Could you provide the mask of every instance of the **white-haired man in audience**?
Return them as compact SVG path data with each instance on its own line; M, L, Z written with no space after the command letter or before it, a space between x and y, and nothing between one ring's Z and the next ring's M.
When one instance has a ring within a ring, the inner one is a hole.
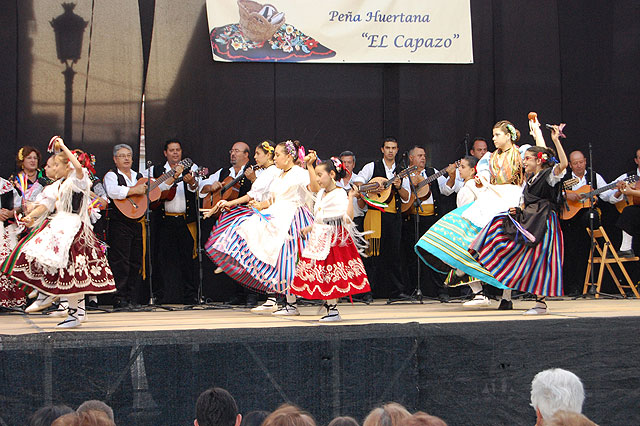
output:
M553 368L539 372L534 378L531 384L531 405L536 411L537 418L536 425L541 426L546 424L545 419L549 421L557 411L561 410L578 413L582 413L582 407L584 400L584 389L581 381L573 372L558 368Z

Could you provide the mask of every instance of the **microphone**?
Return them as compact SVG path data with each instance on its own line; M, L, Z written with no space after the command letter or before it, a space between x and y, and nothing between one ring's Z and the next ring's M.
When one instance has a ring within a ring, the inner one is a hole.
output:
M146 163L147 168L151 167L153 164L153 162L149 160L147 160Z
M548 129L552 130L553 128L553 126L549 124L545 124L545 127Z

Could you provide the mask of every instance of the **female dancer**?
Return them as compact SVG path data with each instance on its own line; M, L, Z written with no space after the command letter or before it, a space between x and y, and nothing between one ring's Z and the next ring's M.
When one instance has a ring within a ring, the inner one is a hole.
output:
M450 266L457 270L453 280L449 285L459 285L473 280L464 276L465 274L504 290L502 300L498 309L512 309L511 290L494 277L469 254L468 248L483 227L497 214L517 205L522 192L521 186L524 181L522 162L522 156L530 145L519 147L515 144L520 140L520 133L511 122L504 120L495 124L493 128L493 141L497 149L494 153L488 153L478 162L477 169L478 178L488 189L472 203L458 208L447 214L429 229L416 245L415 249L421 259L431 267L443 273L447 272ZM538 145L545 145L536 119L530 122L531 131Z
M18 227L14 222L15 213L20 210L21 198L11 182L0 177L0 263L6 258L16 246L20 232ZM15 308L22 307L26 301L25 294L22 288L13 281L4 275L0 275L0 308Z
M523 202L520 207L511 207L508 213L500 214L493 218L473 242L471 248L477 252L478 261L499 281L514 289L536 294L536 305L524 314L547 314L547 307L545 301L545 296L558 296L563 294L562 287L563 240L557 213L561 205L562 199L559 183L564 175L568 161L558 137L559 133L558 126L553 126L552 138L558 153L559 163L555 164L555 154L552 149L538 146L531 147L525 152L524 161L525 171L528 176L523 193Z
M212 256L212 247L214 243L228 228L232 224L237 220L244 220L255 212L245 204L253 202L259 202L266 201L269 196L269 187L274 178L282 171L275 166L273 161L274 153L274 148L269 141L264 141L256 147L254 157L257 166L262 170L253 183L249 192L243 196L231 201L221 200L211 209L205 211L204 218L207 218L219 211L224 211L217 223L205 245L205 249L208 255ZM222 272L221 268L217 268L216 273Z
M112 273L96 238L91 229L88 210L90 181L87 174L75 156L59 137L55 146L63 151L55 156L54 173L59 180L46 187L33 210L21 220L26 226L39 228L39 233L24 238L7 258L2 266L2 273L17 281L28 285L49 296L56 297L62 296L68 298L68 317L57 326L67 328L78 326L86 318L83 294L96 294L116 291ZM42 222L48 213L53 213L48 222Z
M314 209L314 225L304 228L303 232L308 240L307 246L301 255L291 289L292 293L305 298L325 300L324 306L327 312L319 321L324 322L341 321L337 306L338 298L350 295L369 292L371 288L355 241L359 236L353 221L353 201L357 192L351 190L348 195L343 189L336 186L336 179L342 179L346 174L346 170L338 158L333 157L314 167L317 157L315 151L310 151L305 158L310 180L309 189L316 194ZM363 240L360 246L367 246Z
M270 184L268 200L250 202L253 213L239 224L230 227L217 238L208 250L210 257L226 273L240 283L251 289L268 294L266 303L253 309L254 313L273 313L277 315L299 315L296 305L295 295L290 294L289 289L294 278L297 255L307 244L301 237L301 230L312 223L313 219L307 206L309 177L308 172L294 164L297 158L302 156L303 149L297 142L287 141L277 144L274 153L274 164L280 171ZM286 302L283 308L278 310L275 293L286 293Z

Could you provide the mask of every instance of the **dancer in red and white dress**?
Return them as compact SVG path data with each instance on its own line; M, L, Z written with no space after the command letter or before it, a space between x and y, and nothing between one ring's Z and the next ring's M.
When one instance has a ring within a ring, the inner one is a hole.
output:
M319 321L324 322L341 321L337 306L337 302L340 297L369 292L370 286L358 248L363 250L366 244L360 237L352 220L353 214L353 200L357 191L352 190L347 194L344 189L336 186L336 181L344 177L347 171L338 158L333 157L314 167L317 157L313 150L305 158L310 180L309 189L316 194L314 206L314 224L303 229L307 242L296 268L296 274L290 290L293 294L309 299L325 300L324 306L327 312Z
M89 189L91 184L87 171L83 169L77 158L64 144L60 137L55 146L63 151L56 155L54 168L56 177L61 178L44 189L35 208L21 220L26 226L39 228L39 232L30 235L18 243L17 247L7 258L2 266L2 273L19 282L26 284L51 297L66 297L68 301L68 317L57 326L64 328L77 327L86 317L84 294L98 294L116 291L112 273L105 256L91 228L88 210L90 200ZM50 212L49 220L44 224L44 220Z

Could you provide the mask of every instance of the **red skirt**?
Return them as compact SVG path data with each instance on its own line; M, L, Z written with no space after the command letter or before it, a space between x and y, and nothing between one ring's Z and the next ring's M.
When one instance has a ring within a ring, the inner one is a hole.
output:
M99 242L91 230L83 231L82 226L74 238L70 249L68 266L54 271L47 270L35 259L29 260L25 254L19 251L24 244L22 240L3 265L3 272L16 281L30 286L45 294L65 296L73 295L109 293L115 291L115 285L113 275ZM30 235L25 238L34 237Z
M11 308L22 307L26 302L26 298L24 290L14 281L6 276L0 274L0 307ZM4 261L5 258L10 255L14 248L15 239L13 245L11 242L11 238L9 229L9 225L5 224L1 231L3 235L0 235L0 261Z
M352 239L348 238L337 242L332 246L325 260L309 259L301 256L296 268L295 278L290 288L291 293L308 299L316 299L327 300L340 298L350 295L369 292L370 288L369 281L362 260Z

